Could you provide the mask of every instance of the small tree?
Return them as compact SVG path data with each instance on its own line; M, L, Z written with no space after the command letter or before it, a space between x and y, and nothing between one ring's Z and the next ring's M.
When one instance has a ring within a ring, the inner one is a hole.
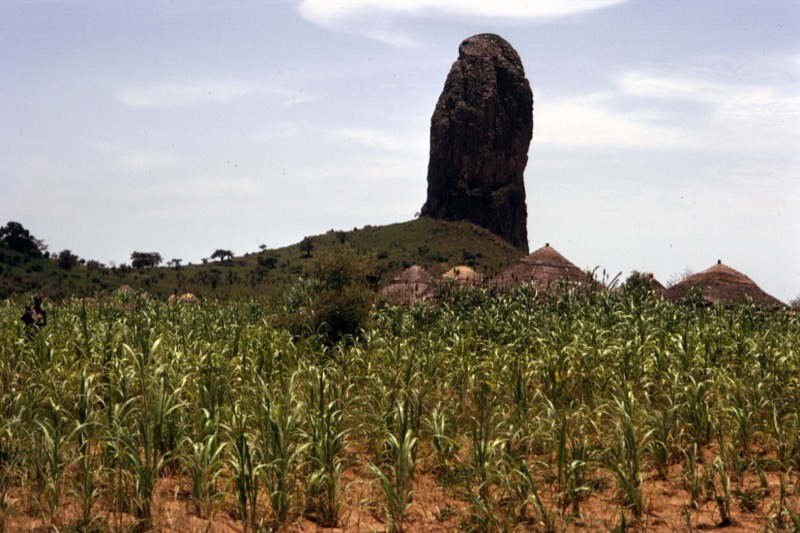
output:
M673 274L666 282L666 287L669 288L683 281L694 274L694 273L687 265L682 272Z
M314 331L324 334L329 342L336 342L349 335L357 336L366 325L376 296L374 285L376 280L377 262L372 254L359 254L349 243L345 244L335 252L322 254L312 265L310 314L305 323Z
M622 288L625 294L634 296L639 299L657 294L656 293L656 282L652 273L643 273L635 270L633 270L622 286Z
M79 262L79 257L71 252L70 250L66 249L59 253L57 257L58 265L61 269L69 270Z
M263 267L270 270L275 268L278 258L276 255L263 253L258 255L257 260L259 266Z
M211 286L212 291L215 291L218 285L221 276L221 272L215 268L211 268L210 270L202 274L201 277L202 282L206 283Z
M160 254L156 252L142 252L134 251L131 255L131 266L138 269L156 267L162 263L162 258Z
M310 258L314 247L311 237L305 237L300 243L299 245L301 252L304 252L306 257Z
M224 261L232 259L234 255L232 251L223 249L217 249L211 256L212 259L219 259L220 261Z

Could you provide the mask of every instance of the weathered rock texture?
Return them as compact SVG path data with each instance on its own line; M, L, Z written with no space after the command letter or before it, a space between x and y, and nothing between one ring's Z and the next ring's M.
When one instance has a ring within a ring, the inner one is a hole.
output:
M427 200L421 211L421 215L444 220L468 220L499 235L524 252L528 253L526 200L523 176L533 129L533 95L518 54L509 43L497 35L482 34L465 39L459 47L459 57L451 69L431 120L430 147Z

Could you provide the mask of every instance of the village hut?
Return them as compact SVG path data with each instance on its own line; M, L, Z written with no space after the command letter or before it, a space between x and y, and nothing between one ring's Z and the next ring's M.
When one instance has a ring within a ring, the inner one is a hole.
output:
M530 284L535 290L549 290L558 288L564 284L573 286L590 284L594 282L588 274L569 261L552 247L548 244L526 256L519 259L509 265L493 280L493 284L499 289L504 290L519 284Z
M404 304L421 302L432 298L434 294L433 277L419 265L413 265L394 278L391 283L380 291L381 296L391 303L398 304Z
M456 285L475 286L482 284L483 280L483 275L477 272L469 266L461 265L452 268L443 274L442 277L446 282L450 282Z
M710 305L718 302L729 306L744 304L750 301L757 307L769 309L774 308L784 307L784 304L758 287L749 277L718 261L717 264L706 270L688 277L665 291L665 299L676 301L684 298L695 290L701 291L703 303Z
M198 304L200 301L196 295L192 293L186 293L179 295L173 294L168 297L168 304L184 303L185 304Z

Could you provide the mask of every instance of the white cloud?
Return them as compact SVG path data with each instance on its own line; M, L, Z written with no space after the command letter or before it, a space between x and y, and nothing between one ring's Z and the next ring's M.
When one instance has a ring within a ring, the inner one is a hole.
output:
M218 201L227 200L232 206L238 205L247 205L266 195L265 187L262 181L252 176L230 177L216 175L198 175L152 185L152 190L142 189L141 198L152 198L154 195L169 203L178 202L190 209L208 201Z
M225 104L246 96L257 94L268 95L282 101L283 105L288 106L308 103L314 101L314 95L305 90L282 87L256 81L229 79L207 80L189 80L181 82L159 82L123 88L117 91L116 98L124 105L135 108L158 108L183 107L210 104Z
M362 30L363 35L369 39L399 48L412 48L420 45L419 41L401 31L395 30L387 26L380 26Z
M534 144L545 143L583 149L607 149L672 148L688 145L692 140L687 132L675 127L663 124L665 118L653 110L618 111L611 106L617 96L612 93L595 93L572 98L548 100L546 96L538 95L535 115Z
M775 83L747 84L735 79L723 79L713 73L702 75L678 71L650 72L631 69L612 79L614 89L574 97L549 99L550 94L538 94L536 100L534 142L580 148L611 149L641 149L645 148L678 149L702 146L704 150L750 153L793 154L800 148L800 95L794 86Z
M117 98L125 105L137 108L158 108L180 106L189 106L208 103L223 103L246 95L255 92L258 88L253 84L246 82L234 80L202 80L179 83L175 82L168 82L128 88L118 91Z
M396 46L413 46L417 42L405 32L392 27L392 20L404 18L468 19L489 18L516 23L528 22L532 20L545 20L585 13L622 4L628 0L538 0L527 2L514 0L356 0L302 0L298 7L299 13L308 21L323 28L339 31L354 31L372 39Z
M528 2L521 2L517 0L497 0L490 2L483 0L341 0L337 1L325 0L303 0L298 7L300 14L311 21L324 27L332 27L347 19L355 18L368 13L390 16L399 16L420 17L424 16L473 18L482 17L517 19L529 19L559 17L579 14L625 3L628 0L539 0Z
M104 142L91 142L88 146L97 151L111 156L115 160L115 164L126 170L136 171L141 170L151 170L174 167L178 165L179 161L178 157L172 152L161 150L150 150L132 149Z
M422 134L411 133L403 135L378 129L362 128L345 128L333 131L332 136L337 139L350 141L358 143L368 148L389 152L398 152L412 154L423 157L427 155L428 147L427 132L423 130Z
M761 115L772 110L791 116L800 116L800 96L782 93L780 88L768 85L725 84L709 80L679 76L660 76L632 71L624 74L617 79L617 83L623 92L630 95L649 98L672 100L684 100L710 103L728 115Z
M144 151L140 152L134 152L124 153L120 155L120 163L125 168L133 170L143 170L155 168L173 167L177 165L178 159L174 154L161 151Z
M697 105L704 106L708 119L704 136L713 142L711 148L752 148L757 146L761 149L783 152L800 148L800 97L795 86L784 87L776 84L750 84L734 82L723 82L702 77L678 74L653 74L631 71L620 76L616 82L624 97L632 97L649 101L649 106L672 109L673 122L684 121L691 122L685 111L680 112L680 106Z

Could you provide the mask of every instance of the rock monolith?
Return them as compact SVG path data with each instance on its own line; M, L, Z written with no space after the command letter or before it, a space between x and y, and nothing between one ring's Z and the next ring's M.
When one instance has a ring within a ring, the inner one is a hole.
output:
M447 220L468 220L501 236L523 252L528 253L526 196L523 178L533 129L533 95L518 54L508 42L495 34L480 34L464 40L459 47L459 56L452 66L431 119L427 198L420 215Z

